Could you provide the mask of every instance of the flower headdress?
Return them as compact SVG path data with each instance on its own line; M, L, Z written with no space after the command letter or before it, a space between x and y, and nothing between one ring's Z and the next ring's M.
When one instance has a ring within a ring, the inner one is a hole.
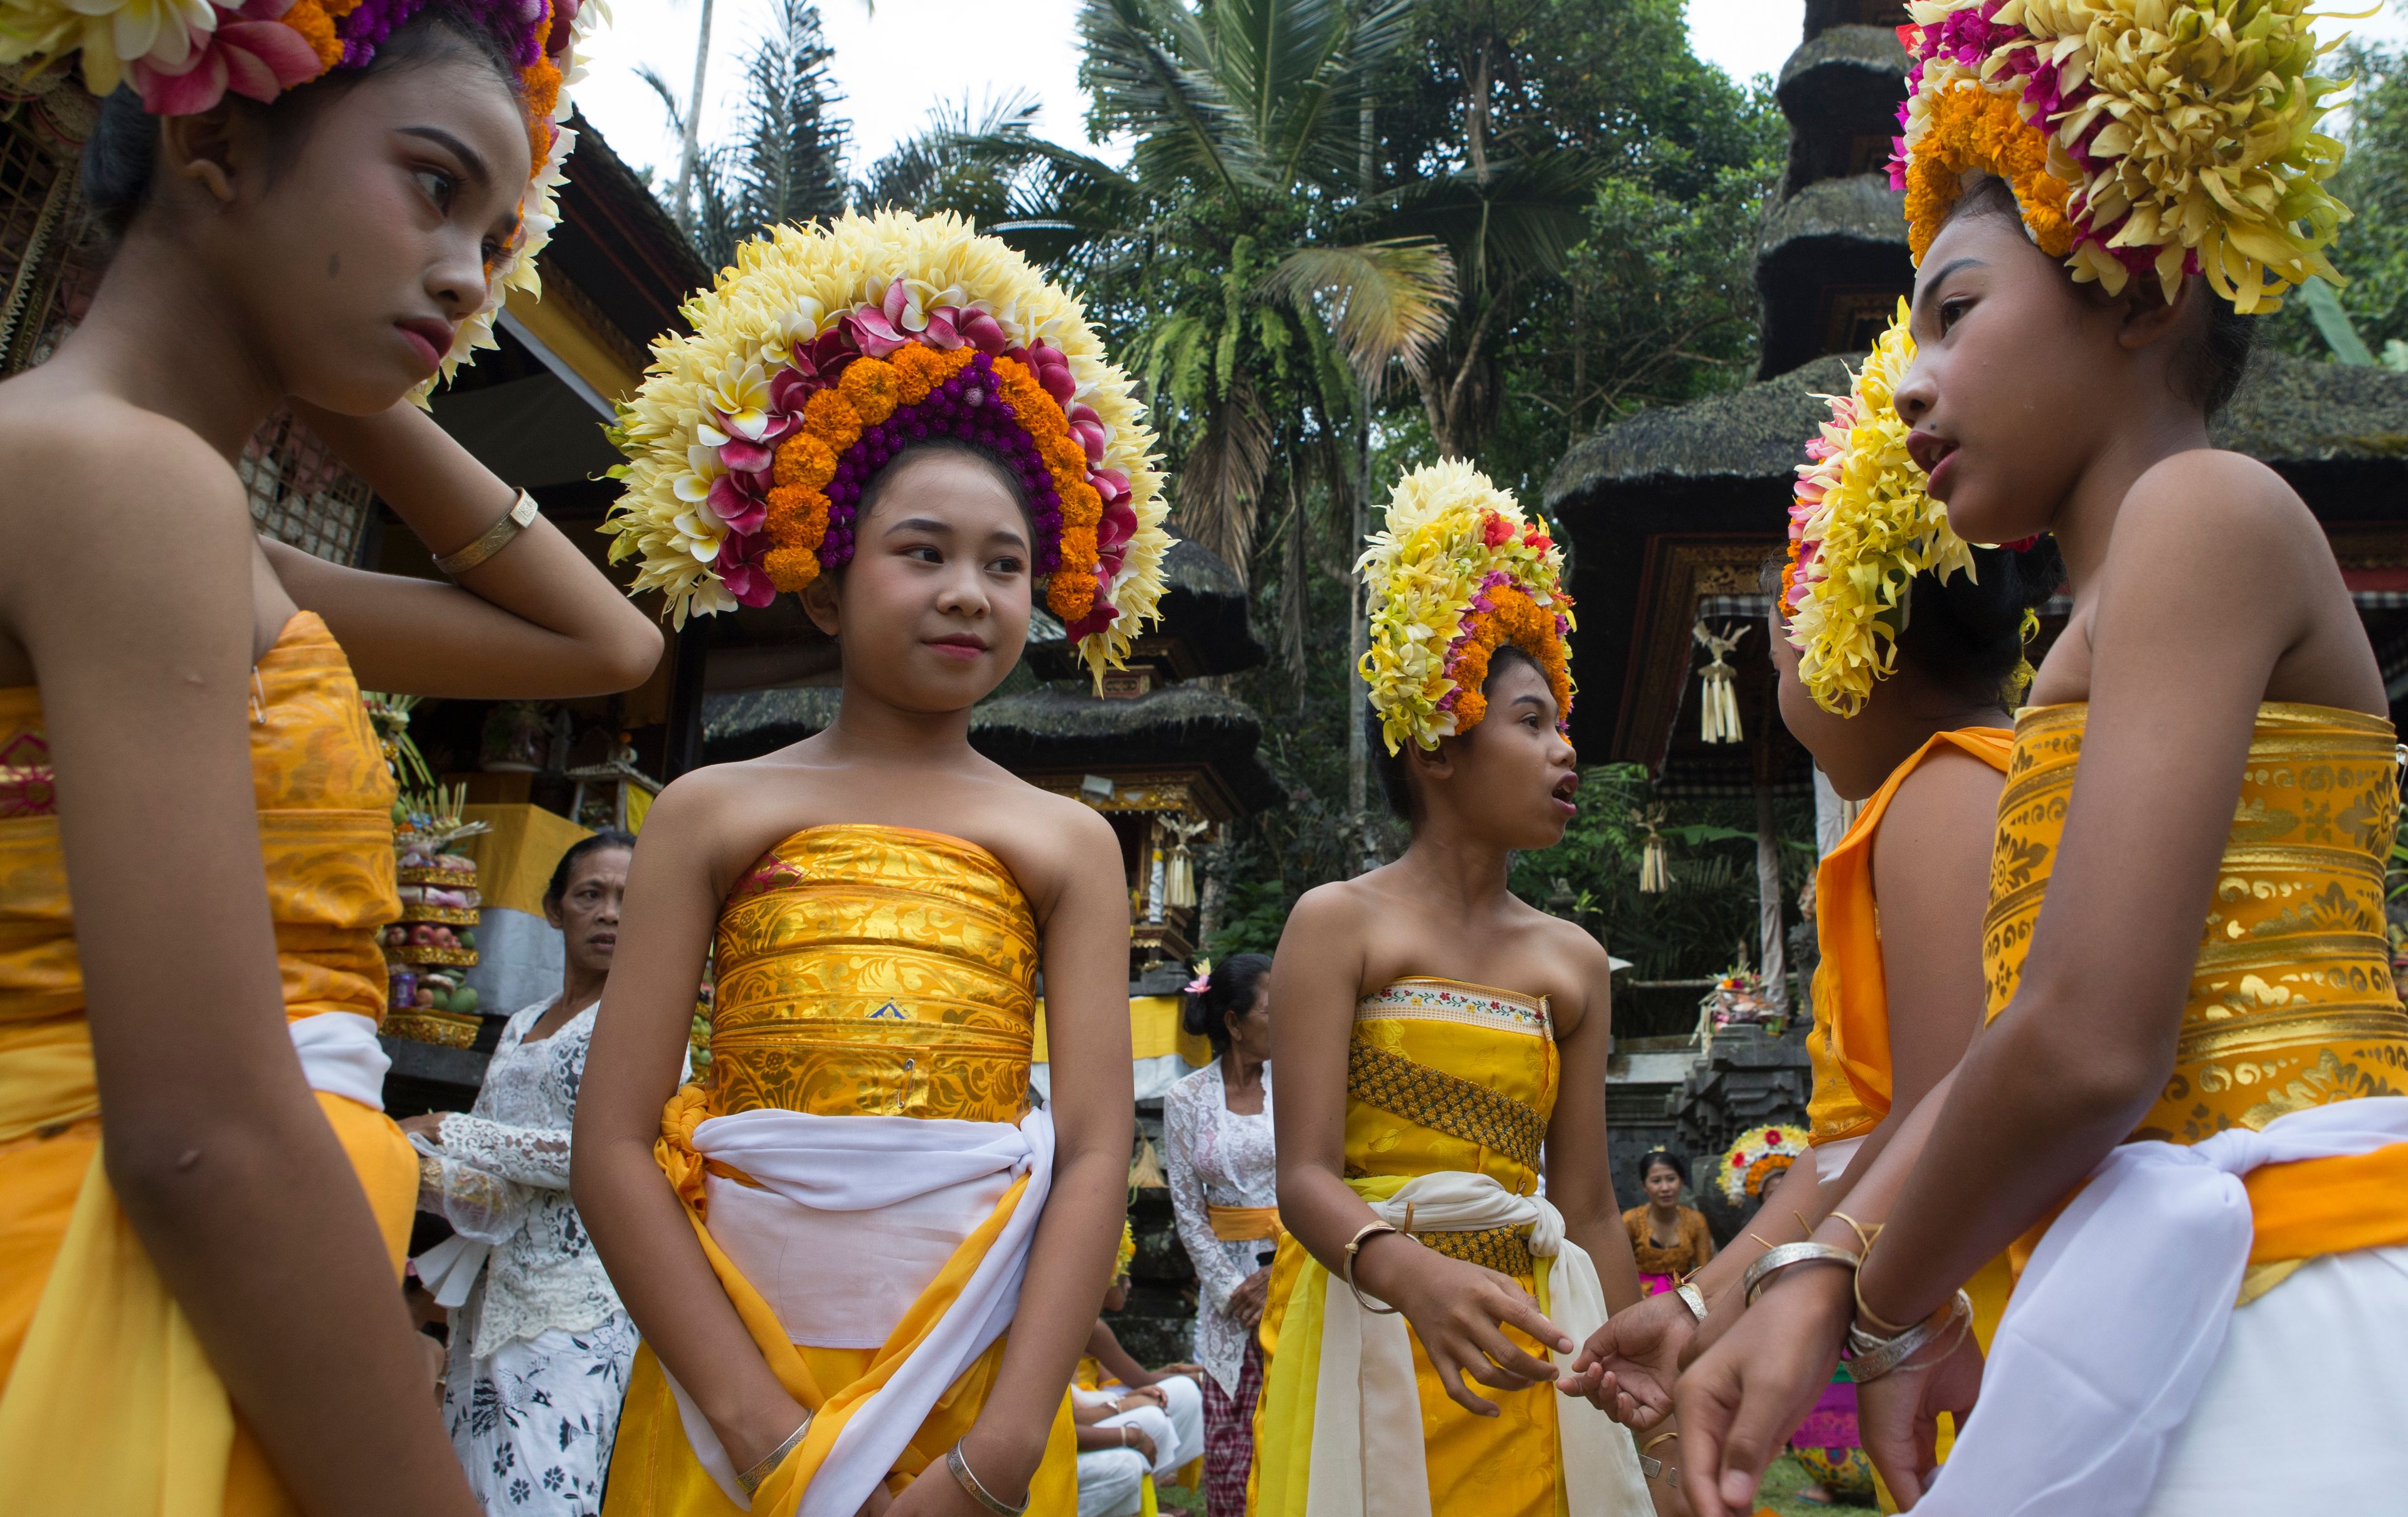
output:
M1526 652L1543 670L1557 702L1560 722L1569 723L1573 693L1566 639L1573 626L1570 596L1562 590L1563 554L1540 526L1527 521L1514 499L1465 462L1450 459L1415 470L1400 480L1386 508L1384 530L1373 536L1356 566L1369 589L1369 648L1359 665L1391 754L1409 737L1424 750L1435 749L1439 738L1468 732L1486 715L1484 687L1493 652L1508 643Z
M535 263L558 221L556 192L576 135L565 126L573 109L567 87L582 77L579 48L608 15L601 0L0 0L0 63L54 64L79 51L86 88L104 97L124 82L139 92L145 109L155 115L190 115L215 107L228 92L263 103L333 72L366 67L387 37L430 5L440 4L505 42L525 107L534 170L513 236L486 273L486 300L457 330L437 373L413 394L420 403L480 349L496 348L492 330L495 314L512 287L540 293Z
M611 514L612 559L639 558L634 589L665 591L673 618L766 604L852 559L856 511L866 485L896 451L918 438L947 435L977 442L1016 469L1035 518L1037 571L1050 577L1045 598L1096 674L1125 658L1140 620L1156 618L1168 538L1150 433L1126 375L1110 363L1079 302L1033 268L1019 252L951 212L924 219L889 210L867 219L849 213L825 227L783 226L738 250L737 265L683 308L694 335L657 338L646 383L622 409L615 437L629 461L613 471L626 485Z
M2282 291L2316 274L2338 280L2324 252L2347 211L2324 186L2341 164L2342 145L2315 129L2338 83L2308 73L2321 50L2309 28L2308 0L1913 0L1900 37L1914 61L1891 166L1892 187L1906 191L1911 250L1919 263L1971 171L1994 174L2013 186L2028 231L2044 251L2068 261L2076 277L2120 294L2129 274L2154 271L2170 299L2186 273L2200 273L2242 314L2277 308Z
M1970 548L1950 528L1943 505L1926 494L1926 475L1907 451L1908 425L1897 415L1892 394L1915 357L1903 299L1895 319L1871 350L1846 395L1826 396L1832 415L1807 447L1790 510L1788 560L1781 582L1788 641L1800 651L1800 679L1820 708L1847 718L1860 709L1874 682L1894 672L1896 637L1905 623L1909 585L1926 570L1944 580L1956 572L1975 573Z

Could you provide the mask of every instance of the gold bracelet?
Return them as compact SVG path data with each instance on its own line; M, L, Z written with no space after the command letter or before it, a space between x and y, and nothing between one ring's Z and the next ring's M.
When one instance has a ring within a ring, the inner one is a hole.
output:
M1862 1263L1870 1256L1871 1245L1868 1244L1860 1258L1853 1287L1856 1314L1873 1328L1879 1337L1894 1338L1908 1331L1910 1327L1893 1324L1871 1310L1866 1304L1862 1289Z
M808 1414L802 1423L776 1447L752 1467L737 1476L737 1482L748 1499L756 1494L758 1487L805 1438L813 1419Z
M1660 1432L1641 1446L1640 1452L1643 1454L1657 1445L1667 1440L1678 1438L1682 1434L1676 1429Z
M1371 1237L1386 1233L1406 1238L1412 1236L1406 1230L1384 1222L1375 1221L1359 1228L1344 1247L1344 1278L1358 1305L1364 1309L1378 1314L1397 1314L1398 1308L1383 1304L1376 1304L1364 1295L1354 1280L1354 1267L1361 1246Z
M513 505L480 537L457 551L435 559L435 566L447 577L454 579L490 560L536 520L539 513L538 504L530 493L522 488Z
M1829 1215L1830 1219L1844 1223L1857 1235L1860 1244L1860 1255L1869 1253L1874 1240L1882 1230L1882 1224L1874 1224L1869 1227L1845 1212L1835 1209Z

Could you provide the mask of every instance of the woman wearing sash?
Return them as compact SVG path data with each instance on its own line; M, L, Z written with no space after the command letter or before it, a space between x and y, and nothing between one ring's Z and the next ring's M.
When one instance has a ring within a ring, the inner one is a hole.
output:
M2381 894L2399 796L2384 680L2318 522L2272 471L2211 445L2207 421L2239 383L2258 310L2328 265L2321 250L2344 213L2324 188L2340 149L2314 129L2329 92L2302 7L2210 3L2161 12L2070 7L1919 6L1901 163L1919 270L1913 309L1917 358L1895 403L1956 532L1976 541L2053 531L2065 555L2074 606L2017 719L1984 923L1988 1024L1953 1077L1911 1170L1850 1209L1873 1238L1828 1223L1736 1328L1683 1376L1677 1400L1699 1461L1686 1485L1702 1516L1750 1510L1769 1439L1846 1343L1861 1360L1928 1363L1966 1314L1958 1287L2011 1243L2021 1269L1969 1424L1916 1510L1943 1513L2202 1514L2291 1509L2350 1517L2395 1510L2408 1458L2389 1414L2408 1395L2408 1028L2390 978ZM1929 1467L1878 1408L1928 1397L1941 1370L1866 1387L1868 1446L1904 1505Z
M563 155L573 7L295 2L284 8L65 7L12 6L0 59L75 66L104 101L80 180L115 249L88 314L46 363L0 385L9 547L0 564L0 1510L60 1517L290 1512L466 1516L477 1510L440 1428L397 1286L418 1174L408 1145L381 1109L382 925L398 915L391 850L394 787L353 677L381 690L477 697L595 694L637 684L657 661L660 637L566 539L408 403L483 344L507 285L530 283ZM378 493L459 581L453 586L356 571L258 537L246 505L247 447L272 412L287 406Z
M1981 1020L1981 936L1998 797L2010 750L2009 711L2033 675L2024 647L2063 570L2048 537L2003 549L1965 544L1926 494L1889 397L1915 351L1901 320L1878 341L1808 450L1792 508L1789 552L1770 627L1783 719L1842 798L1861 803L1851 827L1817 867L1819 958L1807 1045L1813 1071L1809 1138L1815 1162L1785 1176L1742 1236L1689 1282L1695 1301L1651 1300L1610 1324L1593 1346L1609 1377L1597 1390L1616 1415L1646 1428L1667 1406L1678 1356L1727 1330L1745 1306L1744 1279L1768 1249L1799 1242L1834 1209L1854 1216L1848 1191L1895 1146L1899 1129L1962 1056ZM1973 1281L1975 1339L1985 1347L2003 1309L2010 1281L2003 1253ZM1854 1386L1843 1377L1825 1390L1820 1406L1848 1425L1857 1415Z
M1268 1369L1256 1414L1254 1510L1267 1517L1431 1512L1448 1517L1621 1517L1651 1510L1630 1435L1551 1383L1583 1339L1640 1293L1608 1172L1603 1104L1610 964L1594 937L1518 900L1506 889L1510 853L1556 843L1575 810L1576 756L1560 731L1570 699L1561 551L1508 495L1465 464L1449 460L1403 479L1361 564L1370 590L1372 648L1362 667L1390 754L1383 783L1414 831L1405 856L1357 880L1309 892L1291 915L1273 970L1281 1215L1284 1223L1261 1326Z
M1268 957L1255 953L1234 954L1190 986L1185 1025L1211 1041L1213 1062L1179 1081L1165 1095L1164 1158L1177 1231L1197 1270L1199 1296L1193 1351L1203 1372L1205 1457L1204 1487L1209 1517L1242 1517L1253 1460L1252 1424L1264 1373L1257 1334L1279 1225L1271 1069Z
M687 308L695 335L666 340L620 434L631 461L612 529L680 617L796 594L843 652L841 708L822 734L756 760L696 770L662 794L634 857L617 969L605 995L577 1118L572 1191L642 1336L606 1492L611 1514L955 1512L1072 1510L1076 1455L1066 1390L1106 1287L1124 1215L1133 1107L1126 1011L1126 894L1118 842L1096 811L1026 785L968 746L971 708L1015 666L1039 594L1096 670L1119 663L1159 596L1164 512L1140 410L1073 299L959 218L886 214L772 233ZM695 981L709 957L716 985L709 1078L677 1088ZM1041 969L1053 1077L1051 1108L1032 1102L1028 1079Z

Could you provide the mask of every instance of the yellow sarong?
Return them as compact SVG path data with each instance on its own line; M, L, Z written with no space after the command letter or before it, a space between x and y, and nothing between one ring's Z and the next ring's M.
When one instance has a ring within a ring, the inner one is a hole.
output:
M1543 1142L1557 1092L1558 1064L1544 998L1416 977L1398 981L1358 1006L1351 1048L1344 1152L1349 1181L1369 1199L1383 1199L1412 1177L1444 1170L1487 1174L1518 1195L1536 1192ZM1501 1410L1498 1418L1477 1418L1449 1398L1416 1338L1412 1347L1433 1517L1554 1517L1563 1497L1555 1389L1546 1384L1514 1392L1482 1390ZM1297 1290L1311 1258L1292 1235L1279 1240L1260 1330L1266 1359L1264 1389L1256 1406L1250 1510L1265 1517L1302 1517L1309 1487L1321 1326L1318 1292ZM1425 1245L1511 1276L1546 1305L1545 1282L1522 1231L1417 1234ZM1504 1330L1525 1352L1546 1358L1544 1348L1510 1327Z
M728 1297L787 1392L816 1414L810 1436L755 1493L753 1513L791 1513L853 1410L896 1370L919 1331L955 1296L1026 1184L1015 1181L994 1214L966 1238L883 1348L829 1348L790 1342L772 1308L710 1234L704 1201L705 1165L692 1144L695 1126L707 1118L756 1109L1011 1123L1022 1115L1033 1038L1038 937L1025 900L1002 863L976 845L939 834L884 826L834 825L806 829L767 852L728 894L716 933L712 1056L707 1082L681 1090L665 1112L657 1154ZM667 1378L647 1346L633 1367L605 1501L609 1517L719 1517L739 1511L697 1459L686 1437ZM1005 1348L999 1339L955 1381L917 1432L887 1483L897 1492L969 1429L983 1406ZM1031 1513L1072 1517L1076 1507L1076 1448L1067 1387L1032 1493Z
M102 1121L37 691L0 689L0 1511L59 1517L197 1517L294 1510L110 1192L102 1159ZM288 1017L296 1020L327 1011L380 1017L386 994L378 930L398 915L390 830L391 781L342 651L313 613L297 614L259 665L251 744L262 846ZM322 1093L318 1102L359 1173L398 1275L418 1187L415 1155L383 1113Z

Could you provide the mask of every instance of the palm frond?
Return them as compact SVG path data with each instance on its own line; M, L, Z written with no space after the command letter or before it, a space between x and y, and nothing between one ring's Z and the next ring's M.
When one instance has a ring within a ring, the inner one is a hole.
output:
M932 107L924 127L872 164L853 190L853 202L857 209L901 208L923 214L952 209L989 224L1006 215L1042 101L1025 87L988 97L975 106L968 94Z
M1446 334L1455 297L1454 264L1444 248L1426 238L1373 242L1346 247L1304 247L1282 258L1261 280L1264 293L1285 299L1300 312L1326 321L1358 385L1366 394L1376 392L1392 359L1416 373Z
M1228 397L1214 407L1207 418L1202 436L1189 452L1177 479L1175 523L1181 536L1193 538L1245 577L1254 539L1254 513L1268 467L1273 429L1251 383L1241 377L1232 386Z
M1133 162L1140 180L1165 188L1189 180L1232 189L1263 183L1259 163L1241 132L1231 131L1232 112L1211 66L1214 42L1204 20L1176 0L1086 0L1079 20L1086 54L1081 76L1095 95L1095 124L1109 132L1127 130L1139 137Z
M1606 170L1595 158L1577 152L1558 152L1533 159L1491 162L1485 181L1467 169L1401 186L1366 203L1373 226L1393 236L1414 235L1437 238L1447 246L1473 289L1523 274L1560 272L1570 249L1584 236L1587 208Z

